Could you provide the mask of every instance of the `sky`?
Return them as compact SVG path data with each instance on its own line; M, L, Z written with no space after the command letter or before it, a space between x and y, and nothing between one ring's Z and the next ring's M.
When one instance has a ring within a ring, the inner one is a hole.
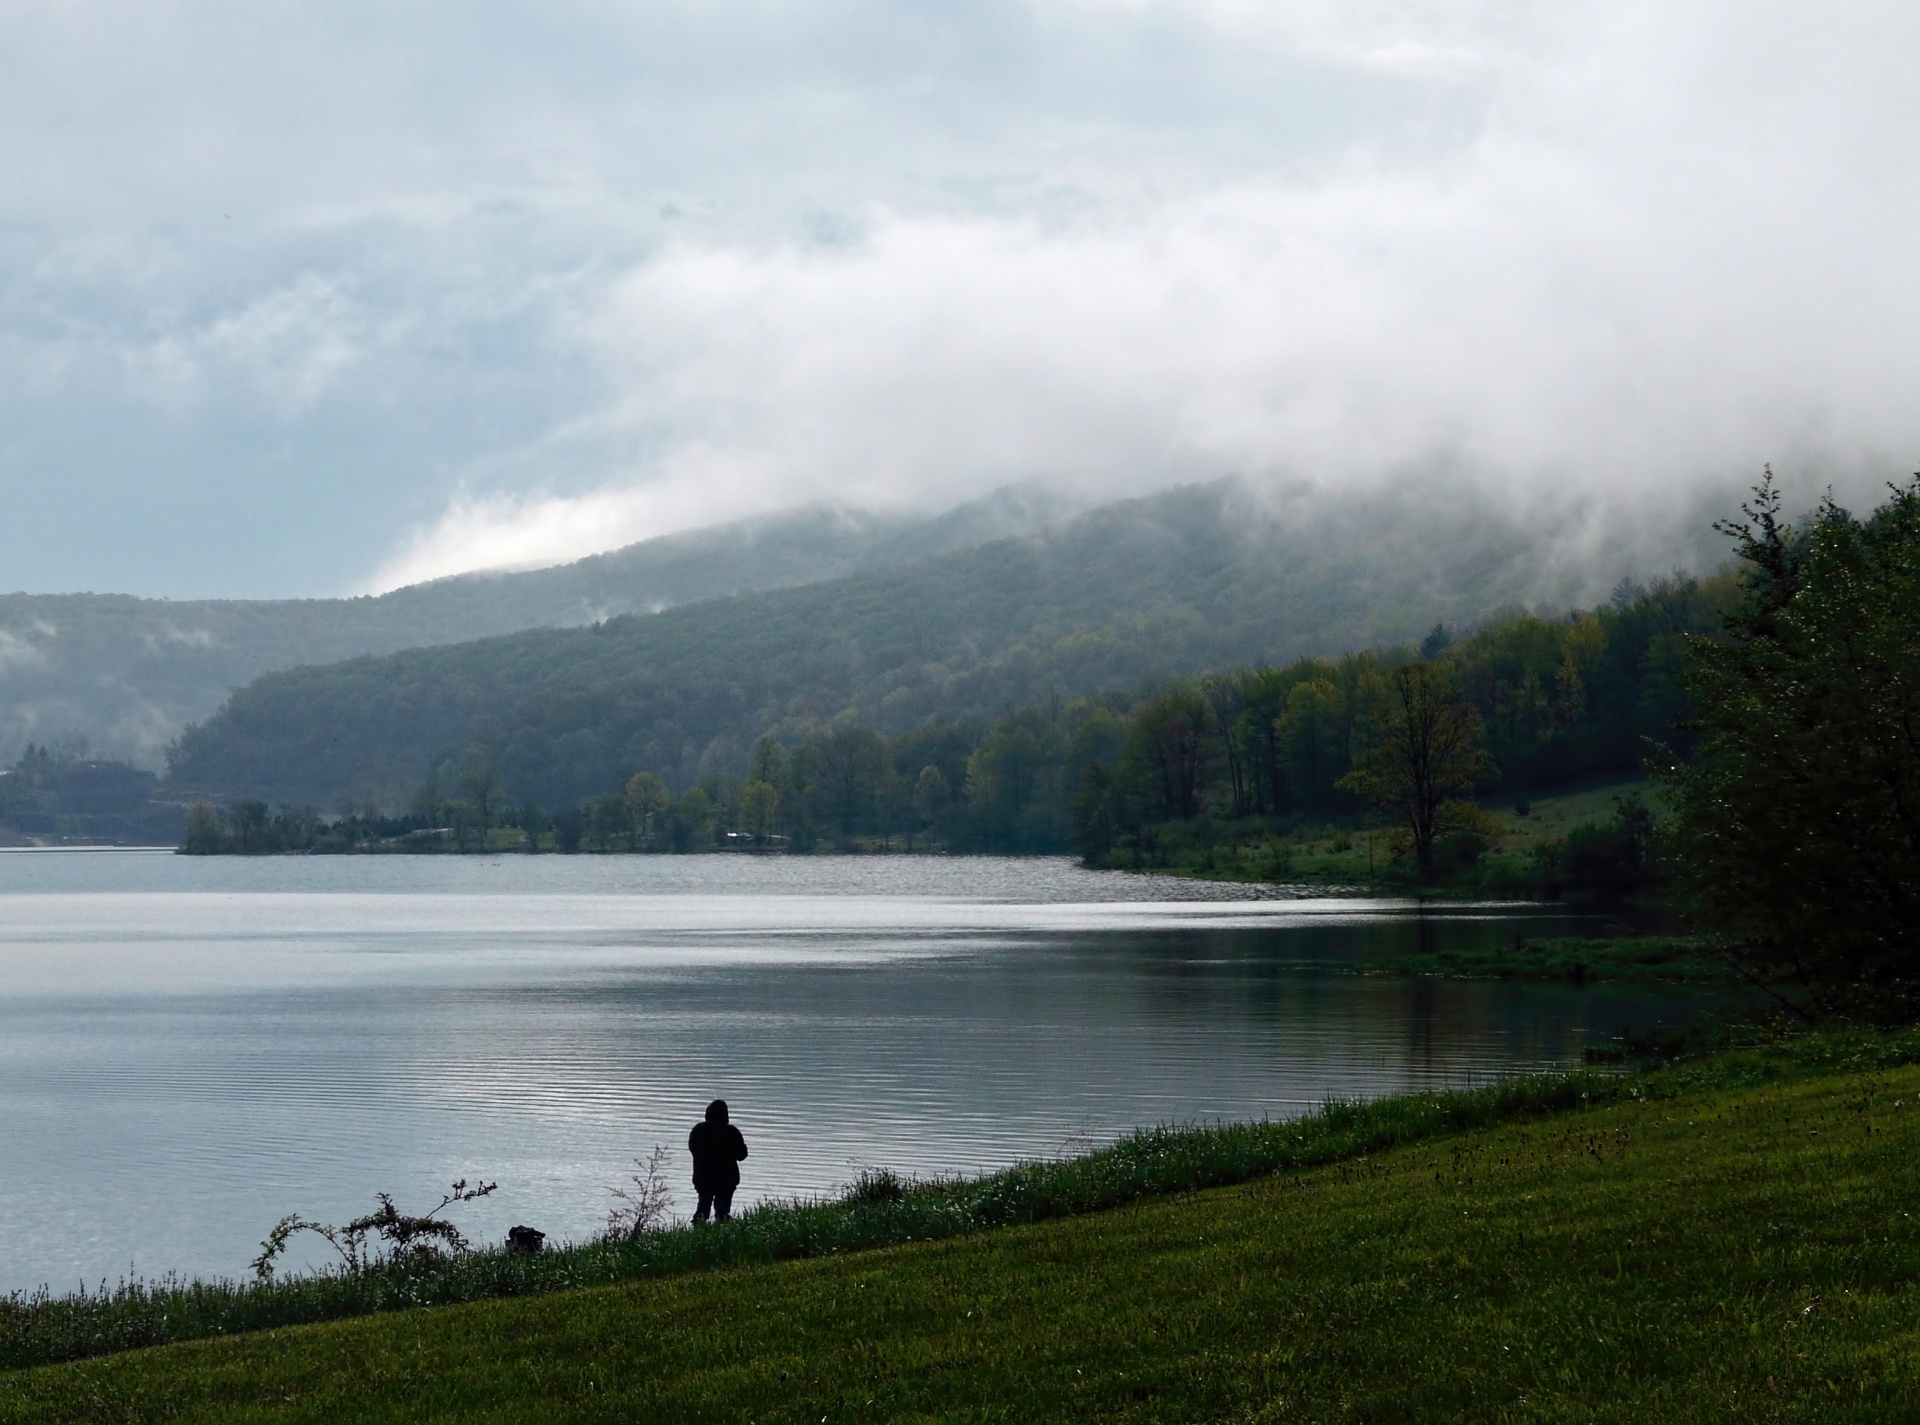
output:
M226 598L356 594L478 567L549 564L665 532L821 500L929 511L1035 477L1114 497L1231 473L1287 490L1469 485L1621 539L1658 562L1770 462L1803 498L1830 484L1855 503L1920 465L1920 98L1920 6L1874 3L1402 3L1319 0L677 0L334 4L0 2L0 588Z

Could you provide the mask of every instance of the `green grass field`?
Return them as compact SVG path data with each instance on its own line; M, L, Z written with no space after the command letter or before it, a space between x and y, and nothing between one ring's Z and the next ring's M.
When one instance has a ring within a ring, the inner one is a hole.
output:
M1168 873L1212 880L1357 887L1404 891L1410 889L1408 866L1392 861L1393 834L1387 829L1335 823L1322 826L1305 826L1284 837L1222 842L1205 861L1194 847L1182 848L1177 863L1163 868ZM1515 797L1481 801L1498 833L1480 866L1426 890L1460 894L1482 894L1528 883L1534 876L1533 853L1537 847L1562 840L1579 825L1611 821L1617 796L1637 795L1658 808L1657 787L1643 777L1531 798L1527 816L1517 815Z
M1736 1055L1650 1074L1607 1105L1470 1131L1237 1186L943 1241L192 1342L0 1376L0 1418L14 1420L1373 1420L1887 1420L1920 1418L1920 1071L1866 1040L1815 1052Z

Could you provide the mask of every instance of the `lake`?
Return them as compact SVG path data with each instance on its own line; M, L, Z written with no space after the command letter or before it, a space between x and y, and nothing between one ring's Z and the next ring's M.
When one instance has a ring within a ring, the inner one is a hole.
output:
M1348 972L1362 956L1597 930L1598 918L1540 905L1427 906L1087 871L1065 859L822 857L185 858L154 852L0 852L0 1290L168 1271L240 1276L270 1226L288 1211L337 1223L370 1209L378 1189L420 1212L457 1176L498 1181L499 1191L455 1218L479 1241L522 1221L562 1238L594 1232L632 1159L663 1143L687 1211L685 1135L711 1097L727 1097L752 1149L739 1201L823 1192L870 1165L916 1174L976 1171L1087 1147L1139 1125L1295 1115L1327 1099L1483 1083L1506 1073L1579 1063L1583 1047L1631 1028L1681 1024L1703 1001L1688 990L1386 980Z

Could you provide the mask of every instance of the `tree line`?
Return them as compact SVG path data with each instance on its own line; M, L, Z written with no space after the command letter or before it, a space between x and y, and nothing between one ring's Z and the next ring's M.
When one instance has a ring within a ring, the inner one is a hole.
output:
M1510 609L1465 632L1437 625L1420 644L1158 682L1140 689L1018 708L989 723L932 721L890 736L843 717L789 742L762 736L737 773L713 772L677 787L656 769L631 769L598 796L551 806L517 796L488 762L444 761L403 809L343 808L333 817L251 800L193 810L185 849L200 851L352 850L359 847L580 852L686 852L711 848L1041 853L1077 851L1096 864L1156 865L1181 838L1227 836L1253 826L1279 829L1385 807L1406 830L1406 852L1430 874L1453 836L1474 834L1470 794L1520 792L1638 768L1649 739L1684 744L1680 663L1686 637L1712 628L1734 585L1676 576L1645 586L1624 582L1603 606L1561 615Z

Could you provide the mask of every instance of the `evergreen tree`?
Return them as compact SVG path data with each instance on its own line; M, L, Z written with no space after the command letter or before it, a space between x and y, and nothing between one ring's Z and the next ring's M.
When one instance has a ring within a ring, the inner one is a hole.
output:
M1743 569L1743 595L1718 638L1693 638L1684 667L1699 741L1689 762L1668 755L1663 768L1676 810L1674 841L1685 887L1713 925L1729 936L1740 962L1759 978L1797 982L1812 1010L1902 1021L1920 1015L1920 614L1920 475L1862 523L1827 499L1803 530L1786 524L1770 472L1739 520L1720 527L1733 538Z

